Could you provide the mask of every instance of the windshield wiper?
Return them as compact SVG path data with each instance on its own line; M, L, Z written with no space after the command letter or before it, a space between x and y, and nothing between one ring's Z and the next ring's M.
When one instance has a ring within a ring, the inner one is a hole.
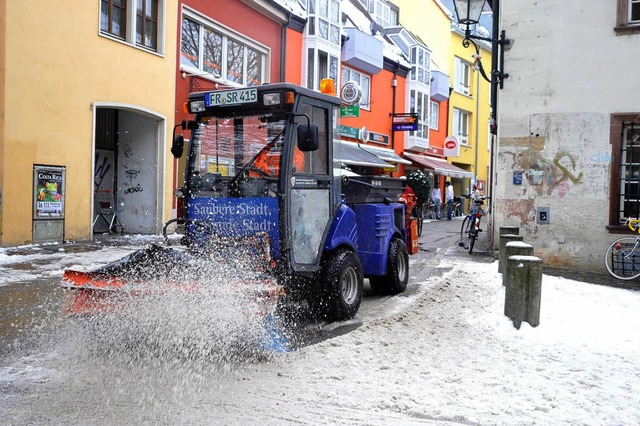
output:
M251 167L259 156L265 152L273 148L276 144L278 140L284 135L285 129L283 129L279 134L274 137L271 141L258 151L250 161L239 170L229 182L228 186L232 186L243 174L246 171Z

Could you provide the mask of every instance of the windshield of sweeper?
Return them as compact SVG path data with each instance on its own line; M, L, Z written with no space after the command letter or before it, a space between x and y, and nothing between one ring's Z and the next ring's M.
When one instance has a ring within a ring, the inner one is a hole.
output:
M228 118L210 117L201 118L193 135L191 144L190 167L191 178L196 182L198 178L202 178L207 174L214 174L221 178L227 177L232 178L243 171L252 177L277 179L279 175L280 165L284 143L284 132L287 121L268 118L263 115L248 115Z

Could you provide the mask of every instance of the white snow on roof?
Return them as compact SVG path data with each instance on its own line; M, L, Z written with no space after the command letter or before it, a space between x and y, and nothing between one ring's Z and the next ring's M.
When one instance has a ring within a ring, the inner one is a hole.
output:
M305 18L307 17L307 12L305 6L298 0L273 0L273 1L294 14L300 17Z

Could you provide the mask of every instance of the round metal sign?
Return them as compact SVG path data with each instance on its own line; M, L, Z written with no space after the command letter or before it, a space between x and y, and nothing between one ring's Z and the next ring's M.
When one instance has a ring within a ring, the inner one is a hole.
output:
M362 96L362 91L359 85L354 81L348 81L342 86L341 91L341 99L344 105L356 105L360 100Z

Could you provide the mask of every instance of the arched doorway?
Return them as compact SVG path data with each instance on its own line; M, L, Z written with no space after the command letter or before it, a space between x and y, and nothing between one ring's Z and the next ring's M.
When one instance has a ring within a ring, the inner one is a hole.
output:
M95 108L95 138L93 180L93 204L92 227L93 233L104 233L153 234L158 232L161 223L162 203L162 182L163 168L162 154L164 150L164 118L147 111L119 105L101 105Z

